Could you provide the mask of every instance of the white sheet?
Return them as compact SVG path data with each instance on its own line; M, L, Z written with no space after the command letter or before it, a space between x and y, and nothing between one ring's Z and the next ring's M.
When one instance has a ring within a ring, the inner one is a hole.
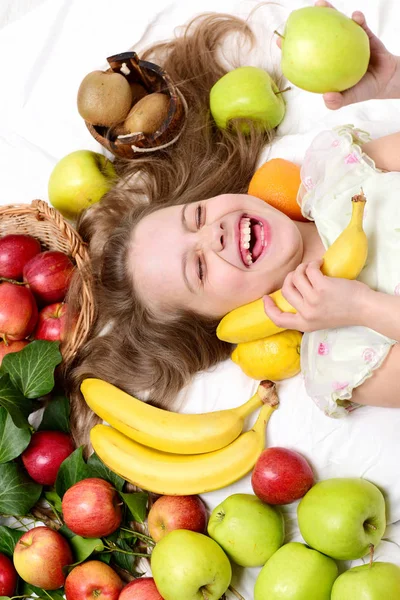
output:
M0 99L0 150L1 182L0 203L28 202L37 197L47 199L47 181L54 164L66 154L77 149L101 150L88 132L76 109L76 94L80 81L89 71L106 67L106 57L132 47L138 51L149 43L170 37L174 29L196 14L205 11L222 11L245 16L258 4L254 1L212 0L182 0L166 4L161 0L28 0L3 0L0 9L0 54L2 58L2 81ZM400 482L398 474L400 411L367 407L354 412L345 420L333 420L323 415L306 396L302 380L299 376L279 384L281 405L268 426L268 445L279 445L299 450L311 463L318 478L345 476L365 477L380 486L388 499L388 526L384 541L377 550L376 558L400 563ZM310 141L319 130L343 123L353 123L378 136L400 129L400 101L373 101L345 108L338 112L328 112L320 97L294 88L287 96L287 114L279 130L279 137L263 158L283 157L300 163ZM241 404L254 390L257 384L245 376L236 365L227 360L211 373L198 375L193 384L182 396L185 412L209 411ZM290 11L311 3L299 0L284 0L278 5L270 4L257 11L251 22L259 37L258 50L242 62L267 67L280 59L272 38L273 30L282 26ZM348 14L358 8L363 8L371 27L394 53L400 54L400 39L397 26L400 16L400 8L394 0L337 0L336 6ZM247 600L252 599L254 582L258 569L235 569L235 585ZM248 476L231 487L203 496L210 509L233 492L252 492ZM288 540L300 540L295 517L296 505L285 507Z

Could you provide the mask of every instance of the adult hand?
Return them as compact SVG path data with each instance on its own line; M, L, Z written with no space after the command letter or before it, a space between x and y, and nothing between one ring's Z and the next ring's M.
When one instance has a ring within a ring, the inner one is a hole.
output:
M370 60L367 72L359 82L354 86L342 92L330 92L323 95L324 100L327 107L332 110L336 110L347 105L371 99L400 98L400 58L390 53L379 39L371 30L368 26L364 14L358 10L352 13L352 19L360 25L368 35L370 46ZM318 6L334 8L334 6L325 0L319 0L314 4ZM281 39L277 38L277 45L281 48Z
M302 263L293 271L286 276L282 288L282 293L285 299L296 309L297 313L282 312L268 295L263 298L265 311L268 317L279 327L297 330L303 332L309 332L324 329L330 329L361 324L371 291L369 287L361 282L352 280L328 277L323 274L320 269L322 261L314 261L309 263Z

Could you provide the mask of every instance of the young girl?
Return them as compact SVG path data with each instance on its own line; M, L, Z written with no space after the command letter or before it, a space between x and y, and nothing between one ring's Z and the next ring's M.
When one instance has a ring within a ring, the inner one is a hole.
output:
M399 374L400 306L400 272L397 261L400 250L400 206L397 197L400 186L400 133L369 142L367 133L348 127L321 133L312 144L303 163L299 200L310 223L296 222L262 201L246 194L250 178L263 159L262 151L273 137L252 127L247 137L238 130L218 131L209 113L209 90L226 71L218 53L226 34L236 33L252 43L255 38L245 21L226 15L205 15L194 20L181 36L151 48L140 57L162 65L182 91L189 108L186 128L176 144L164 151L131 161L115 161L122 180L97 204L83 214L77 226L91 251L96 319L91 335L71 364L67 365L67 380L72 400L72 421L77 442L86 442L89 430L96 420L78 392L84 377L100 377L135 395L165 408L173 408L176 395L198 373L229 357L233 347L217 339L215 331L220 318L232 309L266 295L281 287L285 296L297 310L297 315L282 314L267 297L265 303L266 312L278 325L303 332L302 369L308 394L329 414L336 416L358 404L399 406L396 382ZM324 251L347 225L351 210L351 197L362 188L368 200L364 225L369 241L369 260L358 281L327 278L319 270ZM353 15L370 36L371 56L370 71L354 89L342 95L326 95L325 102L333 108L344 102L397 95L400 77L395 78L398 62L369 30L361 13ZM245 245L249 234L259 243L250 263ZM71 288L71 303L79 297L79 282Z

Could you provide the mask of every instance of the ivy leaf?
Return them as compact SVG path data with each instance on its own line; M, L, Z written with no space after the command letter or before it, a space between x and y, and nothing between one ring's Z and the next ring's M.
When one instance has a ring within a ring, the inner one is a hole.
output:
M118 552L116 547L112 553L112 560L115 564L121 568L126 570L130 573L137 575L135 568L136 557L133 553L132 549L126 541L119 539L115 544L122 550L124 550L124 552ZM130 552L133 554L126 554L125 552Z
M94 551L100 552L104 550L104 544L100 538L84 538L80 536L76 535L69 539L69 542L73 550L76 561L75 565L80 563L87 559Z
M132 516L134 521L141 523L145 522L147 511L146 513L146 509L148 498L148 494L144 492L124 493L120 492L120 496L129 510Z
M47 405L44 411L42 420L39 427L39 430L61 431L68 434L70 431L69 419L70 413L70 407L68 399L64 396L55 396Z
M63 512L62 511L62 506L61 499L55 491L51 490L50 491L46 491L44 495L49 504L59 513Z
M35 598L36 597L31 595L34 594L38 597L42 599L57 600L64 600L63 589L51 590L45 590L24 582L22 589L22 595Z
M1 372L0 375L0 405L7 410L17 428L29 428L29 424L27 418L32 410L32 402L24 397L19 390L13 384L8 373ZM3 360L4 363L5 356Z
M0 513L5 515L20 516L26 515L32 507L38 500L41 494L42 486L28 479L17 464L13 463L0 464Z
M4 463L12 460L20 455L26 448L30 442L31 434L28 428L19 428L14 423L11 416L4 407L0 406L0 463Z
M26 398L35 399L50 393L54 386L54 370L57 365L61 363L62 357L59 351L59 343L42 340L34 340L18 352L8 354L3 358L2 369L8 373L13 383Z
M8 557L12 558L16 544L20 538L24 533L24 531L18 531L14 529L4 526L0 526L0 552L6 554Z
M108 468L99 458L96 453L92 453L87 462L92 477L98 477L104 479L108 481L119 491L121 491L126 481Z
M62 462L58 471L57 477L55 485L55 489L60 498L62 498L65 492L74 484L90 476L90 471L83 458L83 446L78 448Z

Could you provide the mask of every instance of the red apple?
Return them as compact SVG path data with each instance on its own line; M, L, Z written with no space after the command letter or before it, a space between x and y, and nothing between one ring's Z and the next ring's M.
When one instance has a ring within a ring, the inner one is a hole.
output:
M9 340L22 340L31 334L36 324L38 316L38 311L36 303L31 291L26 286L6 282L0 283L0 337Z
M36 255L41 252L41 247L39 241L32 236L19 234L11 234L0 238L0 277L17 280L22 278L23 269L26 263Z
M49 304L62 301L65 297L71 278L74 267L73 263L67 255L58 251L47 251L39 254L32 258L25 266L23 270L23 278L29 285L34 295L42 304Z
M251 481L254 493L263 501L269 504L280 505L291 503L303 497L306 493L314 484L314 475L310 466L304 457L295 451L280 447L271 447L264 450L259 457L253 470Z
M73 568L67 577L65 584L65 594L67 600L117 600L124 585L122 581L115 571L108 565L100 561L91 560L84 563Z
M150 510L148 516L148 529L151 536L156 542L158 541L171 531L178 529L186 529L204 534L207 523L207 513L205 505L197 495L190 496L162 496L155 501Z
M60 465L75 449L74 445L70 436L65 433L57 431L38 431L32 435L30 443L21 456L24 465L31 478L38 483L49 486L54 485Z
M6 596L10 597L14 596L16 590L17 580L17 573L11 560L4 554L0 553L0 596Z
M69 529L78 535L85 537L101 537L108 536L120 526L122 519L121 501L117 492L110 483L100 478L88 478L78 482L67 490L63 496L62 505L62 510L65 523Z
M119 600L164 600L158 591L153 578L151 577L142 577L132 581L124 587L122 591L119 596Z
M26 341L15 341L7 344L4 342L0 342L0 366L5 355L12 353L17 352L23 349L30 342Z
M67 304L59 302L51 304L43 308L39 313L36 329L34 335L35 339L51 341L60 341L64 338L67 315Z
M72 552L65 538L58 532L44 526L40 526L27 531L16 544L13 557L15 568L20 577L29 584L48 590L54 590L59 588L64 585L65 579L63 568L74 562Z

